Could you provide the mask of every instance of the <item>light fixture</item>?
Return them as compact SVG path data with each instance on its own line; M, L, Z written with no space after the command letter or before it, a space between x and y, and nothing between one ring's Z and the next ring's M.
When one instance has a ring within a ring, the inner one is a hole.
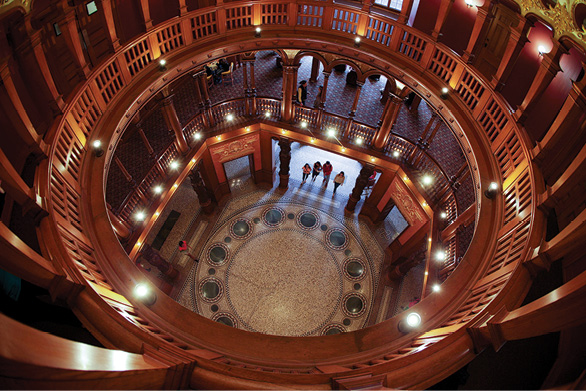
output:
M246 127L245 130L246 132L250 132L250 127Z
M543 45L539 45L538 48L538 52L540 56L543 56L546 52L547 50L545 46Z
M371 162L375 162L376 158L375 157L371 157L371 160L370 158Z
M165 59L161 59L158 61L159 69L159 70L163 71L166 70L166 66L167 62Z
M163 190L163 187L160 185L158 185L153 188L153 192L156 194L161 194Z
M346 150L345 146L344 148L343 146L341 149L342 152L345 152Z
M217 135L216 138L218 141L221 140L221 135Z
M329 128L331 129L328 129L327 133L328 137L335 137L336 133L336 132L333 128Z
M441 289L439 284L434 284L432 288L433 292L439 292Z
M447 213L443 211L440 213L440 218L443 219L447 218Z
M446 258L446 253L442 250L438 250L435 255L435 259L438 261L444 261Z
M474 0L465 0L465 4L469 7L472 7L476 5Z
M305 121L301 121L300 126L300 127L304 129L307 128L308 123Z
M413 312L408 314L405 318L400 321L399 320L398 327L399 331L403 333L408 333L416 328L421 325L421 316L417 313Z
M135 286L134 291L134 296L138 299L144 304L148 306L153 305L156 301L157 298L155 293L144 283L140 283Z
M497 194L499 188L498 183L494 182L491 182L488 187L486 191L485 189L484 195L488 198L491 199L495 197Z
M432 238L430 236L428 239L428 242L432 242Z
M393 151L393 154L392 154L394 158L398 158L400 155L401 154L397 151Z
M261 29L258 25L255 29L255 37L259 38L261 35Z
M433 178L429 175L425 175L422 179L423 184L426 185L431 185L433 182Z
M144 221L146 217L146 213L143 211L138 211L135 215L135 219L138 221Z
M173 187L174 189L178 188L178 184L174 184Z
M404 181L408 181L410 179L405 175L403 178Z
M226 120L229 121L233 121L234 119L234 115L230 113L226 115Z
M361 39L358 35L357 38L356 36L354 40L355 42L355 46L358 47L360 46Z
M362 138L358 137L356 139L356 144L361 145L363 144L364 140Z
M310 141L312 143L316 142L315 141L315 138L311 138Z
M447 87L443 87L441 90L441 92L440 96L442 99L446 99L448 98L449 90Z
M173 170L177 170L175 169L179 168L179 162L175 160L170 163L170 168Z
M422 204L423 207L427 207L428 206L427 202L424 201Z
M425 277L426 276L429 274L426 270L424 273Z
M157 217L160 215L160 212L156 211L158 212L155 212L154 216Z
M190 161L193 165L195 162L196 162L195 158Z
M193 138L196 140L200 140L202 137L202 136L201 132L197 132L195 133Z
M95 157L101 157L104 153L103 149L101 148L101 144L102 144L100 140L94 140L92 144L93 149Z
M282 129L281 132L283 135L286 134L286 130Z
M270 111L266 111L265 113L265 117L268 118L272 117L271 116L271 115Z

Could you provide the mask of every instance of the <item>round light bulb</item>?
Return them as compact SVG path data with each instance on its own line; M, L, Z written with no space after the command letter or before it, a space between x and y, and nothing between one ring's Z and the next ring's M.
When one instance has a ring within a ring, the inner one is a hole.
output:
M406 320L408 326L413 328L419 326L421 323L421 318L419 314L415 313L409 313L411 314L407 315Z
M167 62L165 59L160 59L159 61L159 65L161 66L165 66Z

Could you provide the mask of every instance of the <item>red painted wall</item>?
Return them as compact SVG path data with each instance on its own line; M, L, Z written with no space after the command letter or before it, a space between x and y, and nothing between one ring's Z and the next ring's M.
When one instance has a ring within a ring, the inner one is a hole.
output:
M420 2L416 14L413 24L413 27L430 35L434 27L441 0L425 0Z
M543 45L548 52L552 47L552 43L551 39L552 33L546 26L539 22L529 31L528 41L524 46L508 78L502 91L502 94L509 103L514 109L521 104L526 94L530 87L540 65L542 57L539 54L538 46Z
M179 15L179 5L178 0L149 0L150 15L154 25L159 24L167 20Z
M115 0L117 13L115 18L116 24L116 30L121 43L126 43L136 36L144 32L144 23L140 6L139 0Z
M462 54L466 48L473 28L477 13L477 7L469 7L466 5L464 0L455 0L447 16L441 31L441 35L438 41L445 44L460 55Z

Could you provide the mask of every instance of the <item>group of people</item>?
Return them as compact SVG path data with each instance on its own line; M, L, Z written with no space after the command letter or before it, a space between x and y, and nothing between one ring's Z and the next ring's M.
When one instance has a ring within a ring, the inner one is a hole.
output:
M307 99L307 80L302 80L299 84L296 95L295 96L295 100L300 104L304 106ZM320 108L323 102L323 98L322 96L323 90L323 86L318 86L318 92L315 99L314 104L314 108Z
M312 178L313 183L319 175L319 174L323 172L323 178L322 185L327 188L333 169L332 165L328 160L322 165L320 161L316 161L313 166L313 168L307 163L302 167L303 177L302 184L306 183L306 182L311 172ZM333 181L334 185L334 192L335 194L338 187L344 184L345 180L345 175L343 171L342 171L336 175Z
M205 65L204 67L207 76L213 76L214 84L220 84L222 81L221 73L229 71L230 65L226 60L222 58L215 64Z

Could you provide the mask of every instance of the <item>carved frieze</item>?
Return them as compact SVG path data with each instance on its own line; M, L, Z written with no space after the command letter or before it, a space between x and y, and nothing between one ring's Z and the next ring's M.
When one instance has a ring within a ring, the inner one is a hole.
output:
M539 16L553 27L554 33L554 38L558 39L565 36L566 37L573 38L575 42L586 48L586 29L582 26L577 26L573 16L575 8L578 4L586 4L586 0L558 0L555 6L546 6L539 0L515 0L520 6L522 15L534 14Z

